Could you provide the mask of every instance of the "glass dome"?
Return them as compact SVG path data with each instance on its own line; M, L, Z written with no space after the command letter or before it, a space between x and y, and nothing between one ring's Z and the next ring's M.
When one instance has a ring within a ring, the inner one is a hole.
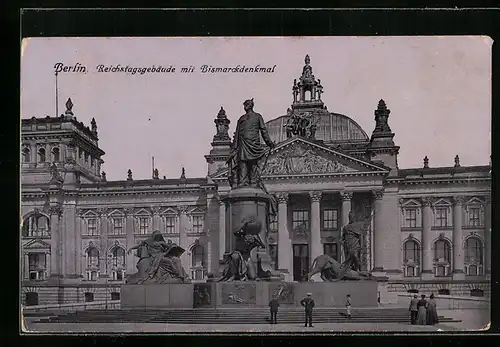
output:
M314 116L317 117L317 127L315 135L316 140L321 140L326 143L331 142L365 142L369 141L369 138L363 129L354 121L345 115L325 112L325 113ZM286 130L284 126L287 122L289 116L285 115L269 121L266 124L271 139L276 143L277 143L287 140Z

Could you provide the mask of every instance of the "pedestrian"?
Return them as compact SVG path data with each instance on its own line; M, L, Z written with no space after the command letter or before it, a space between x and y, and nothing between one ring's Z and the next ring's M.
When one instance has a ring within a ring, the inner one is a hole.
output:
M347 315L348 319L351 319L351 309L352 303L351 301L350 294L347 294L346 307Z
M277 324L277 315L278 311L279 303L278 299L275 297L273 297L269 303L270 311L270 324Z
M436 302L435 297L433 293L432 292L427 303L426 324L429 325L434 325L438 323L439 323L439 321L436 306Z
M418 301L417 305L418 309L417 320L417 324L420 325L426 325L426 316L427 300L424 298L426 297L425 295L421 295L421 299Z
M417 305L419 300L417 295L414 295L414 296L410 303L409 308L411 321L411 325L415 325L417 320L418 310L418 309Z
M305 308L305 327L307 327L309 323L309 327L313 327L312 322L312 316L313 308L315 305L315 303L311 296L313 295L311 293L307 293L307 297L301 300L300 304Z

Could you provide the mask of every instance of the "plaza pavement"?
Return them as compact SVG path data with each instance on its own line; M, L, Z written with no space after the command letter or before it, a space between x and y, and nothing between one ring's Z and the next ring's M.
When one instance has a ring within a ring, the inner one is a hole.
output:
M471 331L483 329L489 323L489 312L485 310L443 310L438 313L444 316L462 320L462 322L438 324L434 326L413 326L408 323L317 323L311 328L305 327L301 324L236 324L232 325L222 324L198 324L194 325L169 323L35 323L40 318L26 318L25 323L26 332L37 333L164 333L272 333L278 334L291 332L298 333L315 333L332 334L344 332L398 332L403 333L420 332L437 333L442 332Z

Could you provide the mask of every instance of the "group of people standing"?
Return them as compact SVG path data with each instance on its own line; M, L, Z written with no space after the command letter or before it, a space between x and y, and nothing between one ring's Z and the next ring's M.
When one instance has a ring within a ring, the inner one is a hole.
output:
M436 301L434 295L432 293L427 301L426 295L421 295L420 300L416 294L414 296L410 303L409 309L410 313L411 323L413 325L434 325L440 322L439 321L436 306Z
M307 296L300 301L301 306L303 306L305 310L305 327L310 326L308 327L313 327L312 322L313 309L315 306L315 302L312 298L312 294L307 292ZM269 302L270 311L271 315L270 316L270 324L277 324L277 316L279 304L279 300L275 297ZM346 309L346 315L348 319L351 319L351 309L352 303L351 298L349 294L347 294L346 305L345 303Z

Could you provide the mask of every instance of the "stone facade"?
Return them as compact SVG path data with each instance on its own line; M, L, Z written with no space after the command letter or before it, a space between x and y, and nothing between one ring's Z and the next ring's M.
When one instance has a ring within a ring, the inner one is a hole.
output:
M394 144L392 131L388 122L390 111L384 101L380 101L375 111L375 126L370 138L350 117L328 111L321 98L323 88L313 74L308 58L300 82L294 82L294 100L287 114L267 122L270 136L277 144L270 154L263 178L268 191L277 197L279 215L270 217L266 238L274 267L284 272L286 281L302 281L315 257L326 252L342 262L341 229L348 221L348 213L353 209L357 220L364 223L367 232L363 238L362 267L379 275L388 276L387 292L396 292L412 290L431 291L446 288L454 295L470 295L471 291L489 293L489 276L491 265L491 181L490 166L463 167L456 156L454 166L432 168L427 157L422 168L400 169L397 164L399 147ZM208 177L187 179L184 170L178 179L161 179L154 173L151 179L135 179L130 169L125 180L108 182L101 168L103 152L98 145L97 123L93 119L89 128L78 122L72 111L73 103L68 100L66 113L58 117L22 119L22 301L27 304L65 303L118 298L120 285L127 274L135 273L136 257L126 251L157 229L167 238L187 250L181 257L182 264L195 282L205 282L209 273L219 273L223 254L231 249L232 237L228 209L224 201L229 191L226 162L231 144L228 132L230 122L222 107L215 119L216 131L209 154L205 156L208 167ZM315 130L308 131L308 136L290 136L284 128L293 112L313 118Z

